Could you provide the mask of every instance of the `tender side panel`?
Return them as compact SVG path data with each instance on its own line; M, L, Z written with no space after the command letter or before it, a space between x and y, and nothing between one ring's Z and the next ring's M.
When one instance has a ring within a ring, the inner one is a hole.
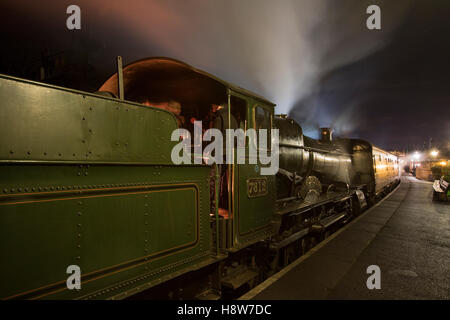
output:
M210 252L207 169L200 167L187 169L182 167L92 167L81 169L89 173L89 179L84 176L86 185L80 184L79 167L69 166L9 166L0 167L2 175L12 180L2 181L2 189L10 190L8 194L3 193L0 199L0 258L2 262L0 269L1 298L74 298L78 297L103 298L154 280L163 275L175 272L190 265L207 259ZM82 290L70 290L66 289L66 270L69 265L79 265L82 273ZM54 184L50 185L38 182L43 172L52 173ZM20 180L12 179L16 176L24 178ZM117 183L109 183L112 179Z
M109 162L141 162L155 164L171 164L170 154L175 142L171 142L171 134L177 125L173 115L165 111L140 105L64 89L44 86L0 75L0 160L86 161Z
M210 249L209 210L209 168L202 166L172 166L170 155L174 142L170 141L171 134L177 126L174 116L166 111L126 102L0 75L0 236L0 284L0 298L98 298L119 297L152 285L164 278L172 277L209 260ZM82 276L82 287L80 291L66 289L66 270L69 265L80 265Z

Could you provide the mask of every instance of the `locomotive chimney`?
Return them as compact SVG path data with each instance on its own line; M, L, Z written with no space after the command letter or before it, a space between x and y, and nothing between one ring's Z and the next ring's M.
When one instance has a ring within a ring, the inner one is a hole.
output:
M332 140L332 129L330 128L320 128L320 134L322 143L323 142L331 142Z

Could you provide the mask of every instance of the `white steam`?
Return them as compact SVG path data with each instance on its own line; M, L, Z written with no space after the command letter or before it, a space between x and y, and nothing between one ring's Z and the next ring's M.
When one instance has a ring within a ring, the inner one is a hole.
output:
M405 0L396 2L350 0L344 1L322 0L155 0L133 0L125 6L120 2L108 1L102 9L94 8L102 14L99 24L105 24L105 18L119 29L118 36L126 39L119 48L128 61L151 55L161 55L176 58L264 96L278 105L277 113L287 113L293 105L311 92L322 74L341 65L357 60L375 51L384 45L403 11ZM378 3L382 9L382 30L370 31L366 29L367 5ZM111 29L100 25L95 29L97 33L111 34ZM79 1L88 7L98 6L98 2Z

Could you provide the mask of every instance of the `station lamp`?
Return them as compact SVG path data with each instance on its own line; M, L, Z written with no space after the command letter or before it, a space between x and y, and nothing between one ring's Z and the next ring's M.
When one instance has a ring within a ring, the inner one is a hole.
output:
M436 156L440 153L439 152L438 150L432 150L430 153L432 157L438 157Z

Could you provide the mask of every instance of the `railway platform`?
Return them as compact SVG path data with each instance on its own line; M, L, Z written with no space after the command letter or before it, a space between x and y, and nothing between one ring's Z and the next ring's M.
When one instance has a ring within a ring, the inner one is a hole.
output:
M402 176L402 181L398 188L376 205L346 226L325 240L294 262L244 295L239 299L276 300L326 299L450 299L450 204L432 201L432 183L419 180L411 176ZM373 264L379 267L379 279L380 289L369 289L366 283L372 273L367 273L367 268Z

